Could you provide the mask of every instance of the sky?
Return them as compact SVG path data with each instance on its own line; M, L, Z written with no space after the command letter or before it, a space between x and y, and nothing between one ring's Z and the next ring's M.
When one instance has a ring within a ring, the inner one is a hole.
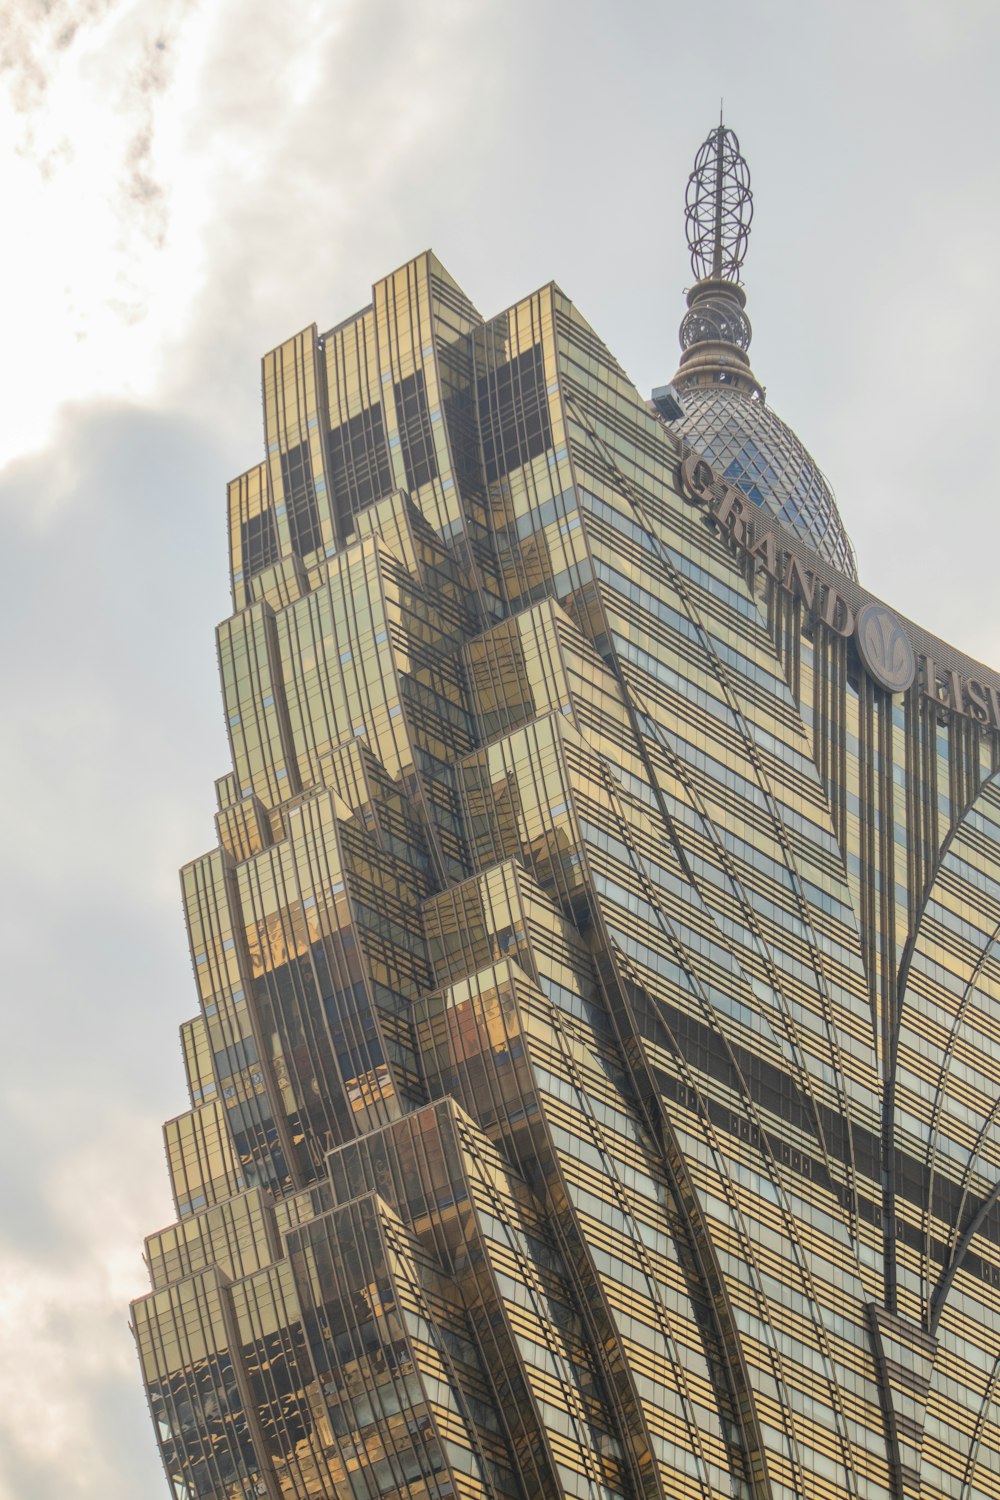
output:
M212 629L226 613L225 482L263 457L258 359L309 322L327 328L367 304L374 280L430 245L487 316L555 278L646 393L673 376L689 268L683 237L683 189L698 145L724 109L750 163L756 210L744 276L754 333L752 362L775 410L792 425L831 479L868 588L973 656L1000 667L995 575L1000 516L990 475L1000 311L1000 185L995 80L1000 24L996 0L717 0L701 5L662 0L55 0L0 0L0 187L2 215L0 462L0 775L0 933L5 981L0 1100L0 1500L146 1500L165 1495L128 1329L127 1301L146 1290L141 1238L172 1217L159 1127L187 1105L176 1028L197 1009L175 872L213 843L214 779L228 769Z

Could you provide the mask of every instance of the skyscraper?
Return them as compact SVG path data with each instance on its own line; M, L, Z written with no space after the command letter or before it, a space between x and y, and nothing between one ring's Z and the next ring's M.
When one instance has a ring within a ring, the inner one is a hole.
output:
M1000 677L896 615L862 588L830 487L753 376L740 271L749 223L749 182L735 137L720 124L700 153L687 199L694 272L678 374L646 403L567 297L551 284L486 322L431 253L377 282L371 305L323 334L309 327L263 359L266 458L228 488L233 611L217 638L233 769L218 782L218 847L181 872L200 1010L181 1029L191 1106L164 1128L178 1222L146 1241L153 1290L132 1308L143 1375L174 1500L499 1497L975 1498L1000 1494Z

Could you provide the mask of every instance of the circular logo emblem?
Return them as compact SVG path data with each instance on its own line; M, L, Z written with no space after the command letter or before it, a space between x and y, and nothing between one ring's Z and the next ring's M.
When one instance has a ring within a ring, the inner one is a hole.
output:
M871 602L861 607L856 616L855 638L860 656L869 675L882 687L893 694L905 691L913 682L916 670L915 653L899 621L883 604Z

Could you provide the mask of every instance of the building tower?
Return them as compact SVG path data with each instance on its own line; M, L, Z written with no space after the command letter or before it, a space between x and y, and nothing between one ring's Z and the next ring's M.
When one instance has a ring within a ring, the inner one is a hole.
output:
M152 1291L132 1306L141 1367L173 1500L451 1500L917 1500L1000 1496L1000 1010L1000 678L867 595L827 530L786 512L776 480L750 486L721 447L708 460L646 404L571 302L551 284L487 322L428 252L375 284L370 305L322 335L310 326L263 359L265 458L228 487L233 611L217 634L232 769L217 782L217 846L181 872L199 1012L180 1028L191 1104L164 1129L177 1221L146 1241ZM686 413L706 392L762 438L776 431L747 362L737 270L748 217L724 196L741 172L735 138L720 126L698 157L716 171L712 255L690 300L695 324L675 387Z

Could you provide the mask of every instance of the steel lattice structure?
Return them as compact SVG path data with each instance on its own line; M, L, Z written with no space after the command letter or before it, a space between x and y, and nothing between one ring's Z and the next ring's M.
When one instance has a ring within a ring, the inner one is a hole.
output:
M711 278L738 281L740 268L745 258L753 213L753 202L748 164L740 151L737 135L720 122L699 149L686 191L686 236L691 255L692 269L699 280Z

